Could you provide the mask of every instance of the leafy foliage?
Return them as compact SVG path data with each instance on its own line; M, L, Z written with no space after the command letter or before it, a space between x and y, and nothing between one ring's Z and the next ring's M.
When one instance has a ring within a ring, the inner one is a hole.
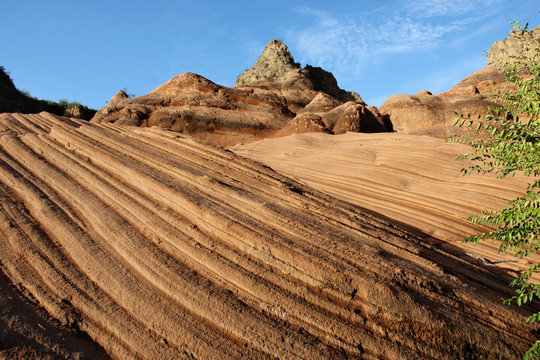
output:
M453 126L466 126L474 129L479 134L474 137L468 134L449 140L469 143L475 151L460 157L481 163L463 170L465 174L476 173L496 173L500 178L520 172L532 178L525 193L516 199L509 202L505 209L494 211L484 211L479 215L470 216L472 223L486 225L494 230L468 237L462 241L478 243L489 238L500 241L499 252L512 252L516 257L523 258L537 252L540 248L540 86L540 49L530 47L528 39L530 35L525 24L523 28L517 22L513 22L514 28L512 35L520 39L522 44L522 55L512 56L505 61L499 61L498 67L502 72L506 81L515 86L515 90L500 90L492 99L500 105L483 118L472 119L470 115L458 115ZM512 281L511 286L516 287L516 295L504 301L508 304L515 302L519 306L540 297L540 285L529 282L532 275L540 270L540 264L536 264ZM540 340L537 340L525 355L525 359L540 359ZM526 318L527 322L540 322L540 311Z

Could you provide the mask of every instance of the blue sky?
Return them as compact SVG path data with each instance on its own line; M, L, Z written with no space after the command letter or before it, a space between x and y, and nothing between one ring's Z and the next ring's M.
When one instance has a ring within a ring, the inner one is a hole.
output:
M388 96L399 93L413 94L425 88L435 93L446 91L469 74L485 66L487 59L481 55L496 41L506 37L511 29L510 21L529 22L532 28L540 24L539 4L537 0L493 0L345 1L245 0L218 1L200 0L109 1L0 0L0 65L5 67L19 89L28 91L35 97L57 101L63 98L99 109L119 90L124 88L138 96L149 92L172 77L184 72L195 72L221 85L233 86L237 76L255 63L267 43L274 38L280 38L287 45L297 62L321 67L333 73L342 89L358 92L368 104L379 106Z

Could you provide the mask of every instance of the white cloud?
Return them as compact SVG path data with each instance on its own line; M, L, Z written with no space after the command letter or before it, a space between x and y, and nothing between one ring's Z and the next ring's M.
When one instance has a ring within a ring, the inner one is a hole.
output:
M381 24L372 23L364 21L339 20L328 16L318 21L315 26L288 35L303 57L302 62L314 63L320 66L337 67L350 67L359 69L379 56L403 52L425 50L435 46L439 40L446 34L456 30L458 26L453 24L437 25L416 22L409 18L399 17L394 17Z
M467 34L475 24L475 13L483 10L482 18L490 7L494 6L502 0L455 0L451 2L440 0L423 0L412 2L406 1L392 8L379 8L367 14L361 13L345 15L335 15L313 8L299 8L295 10L310 19L311 25L301 30L289 32L286 40L295 47L295 53L302 56L299 61L326 68L334 71L352 74L357 76L370 64L392 55L433 50L440 46L446 46L458 36ZM432 17L444 15L443 19ZM462 17L466 12L469 17Z
M424 17L443 16L453 16L466 14L480 10L484 10L489 9L502 2L502 0L455 0L451 1L445 0L417 0L415 1L406 1L406 9L409 14L419 15Z

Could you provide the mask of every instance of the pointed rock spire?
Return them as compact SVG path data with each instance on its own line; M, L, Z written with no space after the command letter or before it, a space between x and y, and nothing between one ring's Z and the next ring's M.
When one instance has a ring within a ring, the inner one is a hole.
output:
M244 85L253 83L263 79L277 80L283 77L287 73L291 71L297 71L301 69L299 65L294 60L286 45L279 40L274 40L270 41L259 58L256 63L252 68L248 69L238 76L236 81L236 85Z

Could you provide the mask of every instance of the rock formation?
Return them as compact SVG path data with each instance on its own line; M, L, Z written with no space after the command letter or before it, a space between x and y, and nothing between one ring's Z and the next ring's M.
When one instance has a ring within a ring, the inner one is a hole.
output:
M244 138L230 135L234 133L256 133L274 131L274 136L298 132L317 131L336 133L347 131L359 131L368 132L389 130L389 124L385 123L375 108L366 106L358 94L345 91L339 88L332 74L320 68L307 66L302 69L294 60L287 47L279 41L273 39L266 47L254 66L238 76L235 87L225 87L218 85L203 77L192 73L184 73L170 80L147 95L131 99L119 93L91 120L96 123L112 123L136 126L160 126L164 128L192 134L211 142L223 144L218 140L218 133L228 133L229 139L227 146ZM321 96L326 100L321 108Z
M363 100L357 93L345 91L338 86L335 78L331 73L319 67L315 67L307 65L302 69L299 64L295 62L286 45L278 40L271 40L264 50L254 66L237 77L236 84L237 87L246 85L255 86L272 82L282 83L282 90L287 90L294 88L294 84L298 82L303 85L298 88L305 90L313 90L327 94L342 102L355 101L364 104ZM312 99L312 94L306 94L307 97ZM287 97L286 92L283 96Z
M389 119L393 125L394 130L410 134L428 135L440 138L445 138L468 130L451 126L456 117L454 111L460 114L476 116L488 114L489 109L497 105L490 100L489 96L497 92L499 88L511 89L512 85L505 81L501 72L497 68L495 58L505 62L512 56L522 55L521 42L512 36L512 31L508 38L494 43L489 53L488 66L470 75L445 93L431 95L427 90L414 95L406 95L400 94L389 97L380 108L381 114ZM540 46L540 27L536 27L527 36L531 46Z
M264 50L254 66L237 77L236 84L238 86L252 84L262 80L266 80L277 81L282 80L287 76L289 72L296 72L301 67L294 60L287 47L287 46L278 40L271 40Z
M391 122L395 131L418 135L427 135L445 139L453 135L467 131L463 128L453 127L452 123L456 117L454 111L461 114L485 115L490 108L496 105L484 94L480 93L476 85L464 85L460 83L445 93L433 95L428 91L422 91L414 95L397 94L390 97L380 107L381 114ZM491 83L490 89L495 87L497 83ZM496 69L488 69L489 74Z
M526 56L532 54L534 48L540 48L540 27L537 27L524 34L524 40L531 50L523 52L523 41L515 36L517 35L513 29L507 38L496 42L491 47L488 56L488 64L495 65L509 61L512 61L514 57Z
M0 124L0 266L13 282L19 284L66 326L88 332L114 359L446 359L450 356L467 359L517 359L534 339L535 326L521 320L526 310L534 309L529 303L520 309L503 305L501 300L514 292L501 275L425 241L421 233L402 227L392 221L321 193L256 162L174 132L160 129L89 123L42 113L35 115L1 114Z

